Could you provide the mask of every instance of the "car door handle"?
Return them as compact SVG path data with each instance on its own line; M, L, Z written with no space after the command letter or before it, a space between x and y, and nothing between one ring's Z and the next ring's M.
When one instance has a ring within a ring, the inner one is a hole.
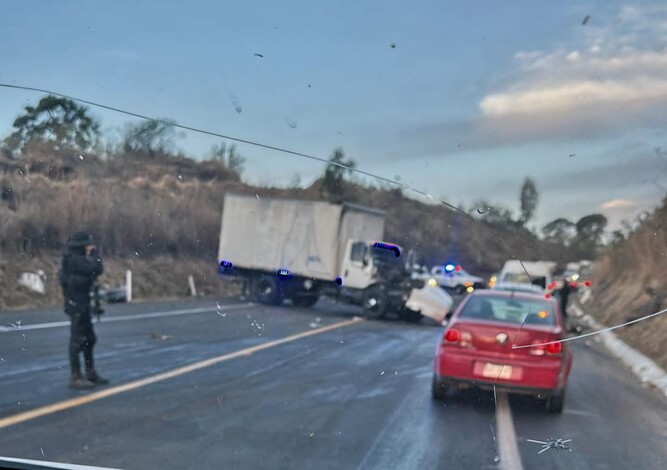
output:
M347 269L345 272L345 277L348 277L349 272Z

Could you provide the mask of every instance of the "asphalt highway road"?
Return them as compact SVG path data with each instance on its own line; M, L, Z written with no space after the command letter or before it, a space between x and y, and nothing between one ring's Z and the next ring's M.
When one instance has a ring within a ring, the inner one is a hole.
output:
M62 311L0 312L0 455L126 469L431 469L537 468L542 469L667 469L667 402L659 394L643 386L592 337L573 342L575 357L564 414L558 416L546 414L540 404L528 398L499 396L496 404L492 393L465 393L443 405L430 399L432 357L443 328L432 324L411 325L397 321L368 321L355 319L360 310L323 301L311 309L261 306L227 299L134 304L111 306L96 328L98 339L96 355L99 372L113 381L110 385L83 392L67 390L68 368L66 355L69 330ZM541 446L526 439L568 438L573 452L549 450L538 455Z

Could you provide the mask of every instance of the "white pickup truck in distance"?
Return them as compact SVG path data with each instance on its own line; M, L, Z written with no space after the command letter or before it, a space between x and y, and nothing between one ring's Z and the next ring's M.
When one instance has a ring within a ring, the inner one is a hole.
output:
M435 279L438 285L443 288L454 291L460 295L470 288L480 288L484 287L484 280L481 278L470 274L464 270L460 266L448 265L440 265L432 268L431 273L431 277Z

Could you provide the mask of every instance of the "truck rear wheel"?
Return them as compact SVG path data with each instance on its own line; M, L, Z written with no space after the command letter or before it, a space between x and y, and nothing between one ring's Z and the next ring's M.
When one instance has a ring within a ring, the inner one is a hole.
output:
M257 282L255 289L255 295L259 303L266 305L280 305L283 299L281 293L280 293L278 284L275 278L267 276L262 276Z

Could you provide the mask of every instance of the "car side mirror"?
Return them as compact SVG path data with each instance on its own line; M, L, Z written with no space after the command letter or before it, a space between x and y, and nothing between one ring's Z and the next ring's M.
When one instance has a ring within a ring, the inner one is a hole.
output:
M367 257L363 258L362 263L363 266L366 267L369 265L369 261Z

